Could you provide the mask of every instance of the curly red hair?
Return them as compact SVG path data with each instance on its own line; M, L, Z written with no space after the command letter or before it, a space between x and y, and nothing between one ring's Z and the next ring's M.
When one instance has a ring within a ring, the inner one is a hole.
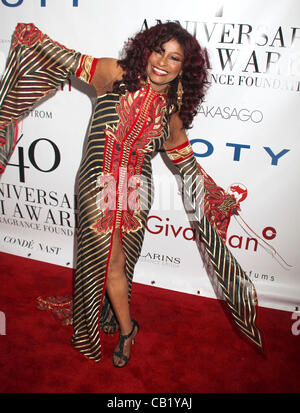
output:
M124 69L125 73L122 80L114 83L114 91L124 93L124 88L132 92L138 90L146 79L146 66L150 55L156 47L160 47L165 43L172 39L176 39L183 49L184 53L184 58L182 70L182 83L184 91L182 104L179 115L183 123L183 128L188 129L191 127L194 116L197 114L199 107L203 100L209 83L208 78L208 69L209 65L205 49L201 48L197 40L178 23L169 22L169 23L161 23L140 32L126 42L124 48L124 57L118 61L119 65ZM171 82L168 92L168 107L173 107L178 111L177 100L177 95L178 77Z

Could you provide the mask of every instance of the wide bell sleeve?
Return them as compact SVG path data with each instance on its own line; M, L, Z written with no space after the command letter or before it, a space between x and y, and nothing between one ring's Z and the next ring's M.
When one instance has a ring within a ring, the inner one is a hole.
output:
M221 289L235 321L241 332L245 334L252 342L262 348L262 341L260 332L255 323L256 317L257 295L253 284L225 244L227 230L230 220L231 214L238 214L239 205L235 198L219 187L197 162L190 143L186 142L174 148L165 151L181 178L182 184L184 205L192 221L200 232L201 240L205 247L205 251L214 269L215 280Z
M4 172L7 163L16 145L18 119L27 113L40 99L59 88L72 74L90 84L96 67L97 59L89 56L83 55L54 41L32 24L19 23L14 32L5 71L2 77L0 85L0 173Z

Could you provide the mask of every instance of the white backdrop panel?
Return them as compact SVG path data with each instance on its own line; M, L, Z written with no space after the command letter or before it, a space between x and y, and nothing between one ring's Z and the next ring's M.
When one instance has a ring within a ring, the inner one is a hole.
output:
M98 57L103 56L119 57L124 41L147 24L151 26L158 21L177 20L198 38L199 42L207 48L211 63L212 85L189 134L197 160L216 181L227 190L233 183L247 189L248 195L241 205L241 216L255 232L247 235L233 218L230 225L227 244L257 287L259 305L293 311L300 303L300 286L298 245L299 221L297 216L299 200L296 180L299 175L299 143L298 134L300 123L298 112L300 85L300 6L297 0L281 1L277 0L217 1L188 0L183 3L171 1L105 0L0 0L0 73L3 73L13 31L18 22L32 22L51 37L70 48ZM71 87L67 84L53 96L44 100L20 123L19 143L0 182L0 249L5 252L70 267L75 267L74 252L76 248L76 177L95 97L93 90L73 79ZM211 297L215 296L198 251L189 222L182 208L175 180L158 154L153 161L155 188L155 202L150 213L142 254L136 269L135 281L174 290ZM268 242L290 266L270 254L258 242L260 238Z

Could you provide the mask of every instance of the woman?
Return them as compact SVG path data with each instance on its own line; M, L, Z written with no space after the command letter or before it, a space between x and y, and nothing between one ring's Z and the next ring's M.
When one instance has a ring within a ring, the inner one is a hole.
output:
M113 355L113 364L117 367L124 367L130 359L130 347L139 331L139 324L131 318L130 307L131 286L135 266L141 251L147 216L152 203L151 186L151 158L155 152L164 148L168 158L173 163L184 182L184 195L196 221L206 253L214 268L216 276L238 326L252 341L261 346L260 332L255 325L255 310L256 300L254 287L225 245L226 232L231 213L237 213L238 205L235 199L220 189L197 163L185 132L189 128L205 93L208 82L207 66L204 53L195 38L176 23L168 23L155 26L139 33L126 44L124 58L120 60L104 58L98 59L75 52L53 41L33 25L19 24L15 31L7 68L1 83L0 98L0 137L2 144L0 155L0 163L3 171L7 160L14 148L14 127L17 123L17 119L39 99L56 88L72 74L92 85L96 90L97 98L85 153L80 167L79 182L79 222L77 264L74 290L73 345L87 357L98 362L101 356L100 329L109 334L120 330L120 339Z

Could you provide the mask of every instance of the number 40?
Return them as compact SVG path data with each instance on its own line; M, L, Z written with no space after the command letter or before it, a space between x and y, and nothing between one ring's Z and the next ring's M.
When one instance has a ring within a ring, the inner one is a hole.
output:
M59 150L56 144L50 140L46 138L41 138L36 140L31 143L28 149L28 157L31 164L34 168L42 172L48 173L53 171L59 166L61 158ZM38 160L36 159L36 155L35 151L37 146L41 141L45 141L49 143L51 149L54 153L54 160L53 164L50 168L46 169L42 169L38 164ZM9 166L15 166L19 168L19 174L20 182L25 183L25 169L29 169L30 167L25 165L24 156L24 147L18 147L18 163L8 163ZM21 135L20 140L23 135Z

